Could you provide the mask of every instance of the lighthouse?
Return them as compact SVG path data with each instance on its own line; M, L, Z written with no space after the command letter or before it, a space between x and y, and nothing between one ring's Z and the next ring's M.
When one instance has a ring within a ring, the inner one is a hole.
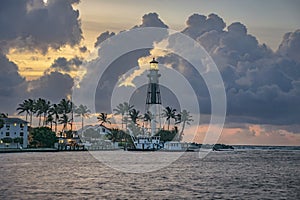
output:
M158 128L157 125L158 122L160 127L160 112L161 99L159 83L159 77L161 76L159 73L158 62L157 62L154 57L153 59L150 63L150 65L149 74L147 75L149 79L147 91L146 106L146 111L151 113L152 117L151 118L151 136L155 135Z

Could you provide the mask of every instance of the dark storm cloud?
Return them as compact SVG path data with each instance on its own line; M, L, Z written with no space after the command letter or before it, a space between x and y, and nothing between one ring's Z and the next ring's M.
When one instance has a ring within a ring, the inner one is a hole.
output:
M51 73L43 75L43 76L36 80L30 81L29 84L30 92L27 94L33 98L38 98L40 97L48 99L52 101L56 102L63 98L66 98L69 94L70 96L71 92L74 82L72 78L67 74L63 74L59 72L51 72Z
M24 96L24 92L27 88L27 84L24 78L19 74L18 70L18 66L14 63L8 60L8 58L4 55L0 53L0 103L1 101L0 108L0 112L4 112L11 113L11 111L15 109L15 107L20 99Z
M47 4L45 5L42 0L25 0L21 1L17 0L4 0L0 2L0 38L2 49L5 45L6 48L16 47L29 50L39 50L45 53L50 48L57 49L65 45L69 45L73 46L79 43L82 38L82 34L79 17L79 11L73 9L72 4L80 2L78 1L72 1L48 0Z
M68 60L64 57L60 57L55 60L54 61L54 62L50 67L49 69L52 70L50 69L57 71L69 72L71 71L78 70L81 65L82 65L83 61L83 59L76 56L77 57L72 58Z
M300 112L300 66L298 58L296 55L300 55L299 46L299 31L292 32L285 35L282 43L279 48L278 52L273 52L268 46L259 43L255 36L249 34L245 25L239 22L235 22L226 27L226 25L222 18L214 14L208 16L193 14L187 21L187 26L182 32L188 35L199 42L203 46L213 59L217 65L219 69L225 85L227 97L227 123L244 123L271 124L283 126L289 126L295 124L299 124ZM110 102L110 94L114 86L120 75L136 65L138 58L149 54L149 50L142 52L131 52L114 61L104 74L106 78L102 78L99 83L96 98L102 99L107 96L107 99L96 103L99 109L108 109L109 105L99 105L105 102ZM201 113L206 114L210 114L210 98L208 90L203 79L189 63L182 58L172 54L157 58L161 64L169 64L173 68L181 72L191 84L198 96ZM156 14L151 13L143 16L143 24L133 27L135 28L155 25L159 24L163 28L168 26L160 23L161 21ZM92 67L91 71L87 73L85 80L88 80L89 74L93 72ZM169 41L169 45L178 42L177 40ZM98 55L105 57L105 51Z
M71 93L74 81L68 74L63 74L59 72L52 72L48 74L45 74L37 80L27 81L19 74L19 70L17 65L9 60L5 55L1 54L0 55L0 112L4 112L10 115L14 114L19 103L28 98L37 98L42 97L56 102L65 97ZM27 70L33 69L29 66Z
M300 114L300 87L299 83L300 77L300 64L299 60L300 50L300 34L299 30L289 33L285 35L277 53L275 53L264 44L259 44L255 36L248 34L246 26L238 22L233 23L224 30L226 24L218 17L214 15L215 23L209 25L205 16L194 14L187 20L187 28L182 32L189 35L201 43L216 63L221 73L226 88L228 109L227 107L228 122L274 124L282 125L293 124L299 124ZM203 87L203 81L194 75L193 69L183 62L191 75L187 78L197 81L191 84ZM202 99L208 99L207 93L198 93ZM173 62L174 68L177 64Z
M102 42L111 37L115 35L115 33L113 32L109 33L111 32L107 31L102 33L97 37L97 40L94 45L94 47L99 47Z
M78 68L82 63L82 59L75 57L69 60L62 58L56 60L52 67L55 72L46 73L37 80L27 81L19 74L18 66L14 63L8 60L5 54L12 48L16 48L21 51L22 50L40 51L46 53L49 48L57 49L63 46L68 45L73 46L79 44L82 37L81 25L79 18L79 11L73 9L72 5L80 2L77 0L69 0L65 1L55 0L48 0L46 5L42 0L4 0L0 2L0 103L0 111L9 113L10 115L14 113L17 105L27 98L37 98L41 97L56 101L71 93L73 84L73 80L69 75L58 72L57 71L70 71ZM32 67L28 66L24 71L32 70ZM86 48L81 48L81 52L86 51ZM37 57L31 57L32 60L37 60Z

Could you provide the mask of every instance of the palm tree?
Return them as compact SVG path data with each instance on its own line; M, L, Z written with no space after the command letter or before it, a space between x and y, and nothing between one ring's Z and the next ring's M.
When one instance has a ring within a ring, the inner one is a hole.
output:
M120 135L120 131L117 129L113 128L110 133L108 133L106 137L113 142L116 142L121 140L122 136Z
M54 122L54 119L52 115L50 114L48 114L48 115L45 122L47 123L45 124L50 124L51 132L52 130L52 126Z
M35 104L34 109L36 113L36 117L40 118L39 119L38 127L39 126L40 128L41 124L41 119L43 112L43 108L45 101L44 99L40 98L35 102Z
M57 122L58 124L60 110L57 104L53 104L50 108L49 110L49 114L53 116L54 116L54 120L53 122L55 125L55 133L57 133Z
M176 109L170 108L172 107L167 106L163 111L163 113L164 111L163 116L167 118L166 119L168 122L168 129L169 131L170 121L171 119L175 119L176 117Z
M4 121L1 117L0 120L0 129L2 129L4 125L5 122Z
M59 103L58 105L60 113L61 114L67 114L71 113L72 109L72 104L70 100L62 99Z
M48 101L44 100L43 102L42 111L44 116L42 117L44 118L43 121L43 126L45 126L46 125L47 115L51 107L51 105L50 101Z
M180 122L182 122L182 128L179 136L179 140L181 140L183 136L183 132L185 128L186 123L187 124L190 125L190 122L193 121L192 116L189 114L191 113L186 110L184 110L180 112Z
M121 103L117 106L118 107L112 110L114 111L116 115L121 115L121 124L123 130L124 119L124 116L126 112L124 105Z
M144 114L143 118L144 122L148 123L151 122L151 121L153 117L151 112L149 111L148 111ZM147 125L146 126L147 128Z
M23 103L19 104L19 107L15 110L19 111L18 114L21 114L25 112L26 114L26 118L25 118L27 122L28 115L30 114L30 107L29 102L28 100L24 100Z
M108 119L108 114L106 113L100 113L97 117L98 121L99 121L101 126L105 124L106 123L111 124L109 117Z
M0 118L8 118L8 113L0 113Z
M58 106L59 110L59 114L63 114L66 115L70 114L73 110L72 111L73 107L73 103L69 100L63 99L59 102ZM68 121L71 122L71 131L72 129L72 123L73 117Z
M129 115L132 122L136 125L139 118L140 120L141 116L140 114L139 116L140 111L137 110L133 108L133 109L130 110Z
M27 102L28 100L28 104L30 115L30 126L32 126L32 117L34 113L35 115L35 103L36 101L32 99L28 99Z
M128 115L131 109L133 109L134 106L129 104L128 102L123 102L125 103L121 103L117 106L118 107L112 110L116 112L115 114L121 114L122 120L121 118L122 122L122 130L123 128L124 120L124 116L125 116L127 120L127 115Z
M69 117L67 116L69 115L63 114L62 115L58 121L60 124L63 124L63 127L62 132L63 132L67 129L67 125L70 121Z
M82 130L84 126L84 118L89 117L91 112L87 107L88 106L85 106L81 104L82 105L77 106L79 107L75 109L75 113L78 115L76 115L77 117L80 116L82 121Z

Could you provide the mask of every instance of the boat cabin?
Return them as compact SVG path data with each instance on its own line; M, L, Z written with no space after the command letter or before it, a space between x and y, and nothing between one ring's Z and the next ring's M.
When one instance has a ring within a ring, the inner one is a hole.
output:
M160 139L160 137L158 136L137 136L134 142L135 148L138 150L156 150L161 148Z

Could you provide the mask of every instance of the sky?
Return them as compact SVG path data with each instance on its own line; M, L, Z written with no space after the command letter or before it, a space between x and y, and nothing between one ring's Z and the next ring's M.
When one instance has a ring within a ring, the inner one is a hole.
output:
M187 35L201 44L217 65L224 82L227 99L227 112L225 126L219 141L230 144L300 145L300 13L300 2L296 0L256 0L248 1L218 0L206 1L192 0L188 1L176 0L147 1L141 0L122 1L86 0L68 0L64 1L54 0L2 0L0 4L0 111L15 115L17 105L27 98L43 97L55 102L71 94L74 83L79 84L82 89L91 87L87 84L97 67L95 63L99 59L105 59L105 55L103 41L133 27L167 27ZM201 100L199 104L202 116L206 119L211 115L209 94L201 76L195 74L192 67L184 60L171 54L157 54L149 49L132 52L117 59L104 73L104 78L99 81L95 98L104 99L96 104L98 111L106 111L113 87L124 73L134 66L141 65L141 61L147 61L152 55L159 56L158 61L179 71L187 78ZM197 129L197 137L199 141L203 140L209 122L205 119ZM187 128L186 140L193 140ZM160 39L148 41L152 44Z

